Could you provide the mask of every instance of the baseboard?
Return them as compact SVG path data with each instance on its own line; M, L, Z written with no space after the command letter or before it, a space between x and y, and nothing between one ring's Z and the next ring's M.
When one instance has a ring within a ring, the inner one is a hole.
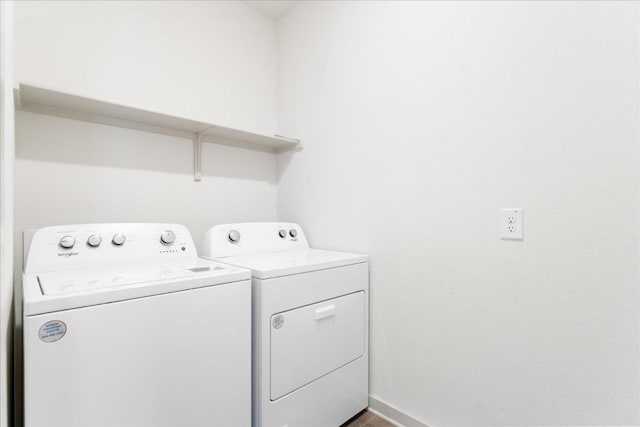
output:
M369 410L380 416L390 422L400 427L428 427L428 425L420 421L416 418L404 412L398 408L374 396L369 396Z

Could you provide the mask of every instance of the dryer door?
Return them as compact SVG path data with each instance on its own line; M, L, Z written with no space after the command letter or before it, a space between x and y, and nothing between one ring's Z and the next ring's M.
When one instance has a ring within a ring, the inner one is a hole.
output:
M340 297L301 307L272 315L271 320L271 400L276 400L293 391L300 388L364 355L365 347L365 293L361 291Z

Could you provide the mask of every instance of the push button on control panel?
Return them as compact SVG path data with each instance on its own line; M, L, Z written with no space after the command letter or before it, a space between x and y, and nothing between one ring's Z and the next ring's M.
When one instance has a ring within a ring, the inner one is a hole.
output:
M61 238L59 242L59 246L64 249L70 249L74 246L76 241L74 240L76 239L71 236L67 235Z

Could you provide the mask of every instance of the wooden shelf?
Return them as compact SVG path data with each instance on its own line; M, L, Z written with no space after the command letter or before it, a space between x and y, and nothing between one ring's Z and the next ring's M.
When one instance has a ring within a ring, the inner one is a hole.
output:
M207 142L276 153L302 148L299 140L280 136L272 136L254 133L151 111L136 107L59 92L24 84L15 89L15 109L25 111L137 130L186 138L194 141L194 172L196 181L200 181L200 153L202 142Z

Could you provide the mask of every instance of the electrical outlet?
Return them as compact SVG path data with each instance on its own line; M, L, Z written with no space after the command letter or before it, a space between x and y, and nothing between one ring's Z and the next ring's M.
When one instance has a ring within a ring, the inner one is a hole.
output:
M510 209L501 209L499 217L499 226L500 228L499 233L500 239L507 240L523 240L523 210L520 208L512 208Z

